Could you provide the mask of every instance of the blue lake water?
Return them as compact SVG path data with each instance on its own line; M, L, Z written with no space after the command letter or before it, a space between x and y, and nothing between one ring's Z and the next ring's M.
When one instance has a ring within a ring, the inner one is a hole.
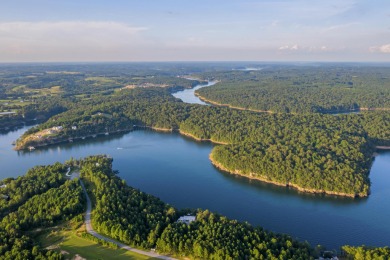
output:
M216 81L211 81L206 84L204 84L198 85L191 89L186 89L182 91L178 91L178 92L171 94L175 97L180 99L186 103L207 105L209 105L198 98L198 97L194 95L194 92L199 89L205 87L209 87L214 85L218 82Z
M0 178L23 175L33 165L50 164L58 161L63 162L72 157L79 158L94 154L110 154L114 159L114 169L119 170L120 176L126 180L129 185L156 196L179 208L206 208L242 221L247 221L254 225L260 225L269 230L286 233L303 240L309 241L312 245L321 244L331 249L337 249L343 244L381 246L390 245L390 204L387 200L390 196L390 152L380 153L376 158L371 171L372 193L367 199L352 199L327 196L301 194L296 191L224 173L213 167L208 158L213 145L206 142L200 143L174 133L161 133L150 131L136 131L125 134L85 140L80 142L56 145L29 152L13 152L11 143L28 128L22 129L0 136Z

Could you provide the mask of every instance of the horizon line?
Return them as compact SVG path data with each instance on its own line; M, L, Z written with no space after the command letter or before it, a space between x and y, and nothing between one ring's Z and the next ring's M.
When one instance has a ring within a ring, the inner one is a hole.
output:
M259 61L249 60L206 60L202 61L190 60L182 60L172 61L166 60L168 61L0 61L0 65L13 64L80 64L85 63L87 64L98 63L102 64L103 63L119 64L132 63L360 63L383 64L390 64L390 61L320 61L322 60L316 61L302 61L298 60L294 61L276 61L278 60L270 61L265 61L257 60Z

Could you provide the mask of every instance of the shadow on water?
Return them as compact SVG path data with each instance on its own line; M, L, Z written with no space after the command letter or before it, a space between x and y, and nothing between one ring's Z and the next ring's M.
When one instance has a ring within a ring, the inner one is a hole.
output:
M354 198L346 197L324 194L317 194L302 192L290 187L285 187L263 182L255 179L250 179L243 176L238 175L223 171L214 166L213 166L227 181L232 182L247 189L260 189L272 194L273 197L286 198L293 198L298 199L302 201L329 204L329 205L342 207L350 205L352 206L366 203L369 198Z
M302 192L290 187L285 187L276 185L269 183L263 182L259 180L247 178L247 177L234 174L224 171L219 169L213 165L213 168L218 172L219 172L224 179L230 182L240 186L246 189L253 189L262 190L266 192L271 193L274 197L285 198L290 198L292 197L303 201L319 203L317 202L329 204L333 206L338 206L342 207L350 205L354 205L363 204L367 202L368 198L355 198L331 195L327 194L316 194L312 193ZM216 145L209 141L198 141L186 136L181 135L177 133L173 133L184 139L193 143L198 146L204 146L206 145L210 146L210 151Z
M381 152L376 159L372 169L373 193L368 198L356 199L318 194L302 193L296 190L265 183L244 177L223 172L212 166L207 156L215 145L209 142L200 142L175 132L159 132L152 130L138 130L128 133L113 134L77 141L73 143L65 143L39 148L31 152L12 152L11 142L24 132L27 128L0 138L0 161L4 177L20 175L32 166L67 160L72 156L76 158L99 153L108 153L114 157L114 168L120 170L120 177L124 178L132 186L159 197L177 207L207 208L232 218L262 226L267 229L277 232L287 233L302 240L307 240L314 245L318 243L334 249L346 243L356 245L364 244L381 246L390 240L390 212L387 201L390 191L388 187L390 152Z
M316 194L301 192L293 188L280 186L275 185L233 174L223 171L214 166L212 167L227 181L246 189L259 190L272 194L272 196L282 198L295 198L302 201L319 203L324 203L342 207L345 206L363 204L367 202L368 198L353 198L322 194ZM101 145L109 144L114 140L119 140L129 133L129 132L118 133L107 136L98 136L95 138L90 137L83 140L78 140L72 143L66 142L40 147L33 151L22 150L17 152L18 156L29 156L35 154L44 154L48 152L52 152L58 150L65 151L69 151L81 148L94 147L96 144ZM176 132L165 132L148 129L137 129L132 132L139 131L153 132L162 135L174 135L185 140L190 142L197 147L210 147L210 153L214 145L211 141L198 141L186 136L184 136ZM131 145L127 144L127 145L117 147L118 150L138 149L139 148L148 146L148 144L137 144Z
M67 141L59 143L54 144L50 144L46 146L41 147L37 147L36 149L32 151L24 150L17 151L18 155L21 156L31 155L31 153L42 154L43 154L49 151L57 150L70 151L79 148L84 148L94 146L98 144L102 145L107 144L113 141L121 138L130 132L131 131L127 132L126 132L111 134L107 136L98 136L94 138L93 137L89 137L85 139L80 139L74 142L69 142Z

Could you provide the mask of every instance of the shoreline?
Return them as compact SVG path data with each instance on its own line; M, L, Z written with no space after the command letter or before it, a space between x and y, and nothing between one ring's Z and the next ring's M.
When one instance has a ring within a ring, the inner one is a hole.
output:
M135 128L129 129L131 128L128 129L122 129L114 131L107 132L103 132L92 134L87 135L80 137L68 137L57 139L53 139L45 140L48 142L42 142L41 144L37 144L33 147L43 147L56 144L64 143L82 140L87 139L95 138L98 136L104 136L107 134L105 133L114 134L131 131ZM14 150L18 151L27 150L28 150L28 145L24 145L21 147L15 146Z
M189 137L197 141L207 141L217 144L227 145L230 143L220 141L216 141L212 139L204 139L197 137L194 135L183 131L179 129L178 131L181 135Z
M218 102L211 100L208 99L195 92L194 91L194 95L198 97L202 101L212 105L223 107L228 107L228 108L240 110L247 111L255 112L260 113L267 113L272 114L276 113L276 112L268 110L259 110L247 108L233 106L229 104L218 103Z
M151 129L159 132L172 132L176 130L172 128L163 128L157 127L147 126L137 125L133 125L133 130L134 128L134 127L145 128Z
M284 187L292 188L300 192L306 193L317 194L333 195L343 197L355 198L359 198L368 197L368 195L363 196L356 194L337 192L322 190L303 188L295 184L289 182L284 184L280 182L269 180L267 178L259 176L254 177L254 176L243 174L238 170L232 171L223 166L222 164L218 162L213 158L212 153L211 154L210 152L209 159L214 166L220 170L221 170L230 174L236 175L250 179L255 180L257 180L266 183L272 184L277 186Z
M114 131L103 132L92 134L87 135L82 137L66 137L58 139L49 139L42 143L33 145L25 144L21 147L19 146L15 146L14 150L19 151L24 150L28 150L28 146L39 147L43 147L51 145L70 142L83 140L87 138L89 139L94 138L98 136L103 136L108 135L105 133L111 134L115 134L125 132L129 132L133 131L137 128L150 129L159 132L177 132L182 135L201 142L203 141L207 141L218 144L226 145L230 143L218 141L211 139L204 139L197 137L194 135L183 131L179 129L155 127L143 125L133 125L132 128L116 130Z
M375 146L376 149L381 150L390 150L390 146Z
M265 177L261 176L257 176L255 177L251 174L247 175L242 173L238 170L232 171L228 169L220 163L215 160L212 155L212 150L208 158L214 166L219 169L230 174L238 175L250 179L252 179L282 187L288 187L304 193L319 194L333 195L343 197L355 198L358 197L362 198L364 197L368 197L368 194L363 196L359 194L354 194L322 190L310 189L301 187L293 183L283 183L275 181L270 180ZM166 128L147 126L137 125L133 125L133 128L124 129L108 132L110 134L125 132L129 132L133 131L137 128L150 129L154 131L161 132L178 132L179 134L200 142L207 141L215 144L228 145L228 142L217 141L212 139L203 139L179 129L170 128ZM106 135L106 131L105 133L99 133L81 137L76 137L72 138L68 137L63 139L54 141L50 140L47 142L34 146L36 147L43 147L51 145L69 142L71 140L79 141L84 138L93 138L97 136L102 136ZM390 149L390 146L377 146L374 148L381 149ZM22 148L15 147L14 150L28 150L27 145Z
M390 108L372 108L362 107L358 110L363 111L390 111Z
M234 106L230 104L224 103L219 103L219 102L208 99L195 92L194 91L194 95L204 102L209 104L221 107L226 107L239 110L256 112L259 113L267 113L272 114L279 113L269 110L262 110L247 108ZM323 114L327 114L348 113L357 113L363 111L390 111L390 108L370 108L362 107L358 109L348 110L335 111L317 112L318 113ZM296 114L291 112L287 114Z
M154 130L160 132L173 132L174 130L175 129L168 128L164 128L145 126L137 125L133 125L133 128L115 130L113 131L103 132L92 134L87 135L80 137L66 137L59 139L50 139L43 143L34 145L33 147L44 147L56 144L58 144L70 142L83 140L89 138L87 139L95 138L98 136L104 136L108 135L105 133L112 134L116 134L126 132L130 132L134 130L136 128L146 128ZM18 151L27 150L28 150L29 145L24 145L21 147L15 146L14 150Z

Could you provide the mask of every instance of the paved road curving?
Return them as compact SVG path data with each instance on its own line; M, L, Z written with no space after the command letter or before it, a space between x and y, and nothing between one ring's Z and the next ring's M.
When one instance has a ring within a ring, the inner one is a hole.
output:
M161 259L171 260L175 260L177 259L171 257L157 254L157 253L145 251L133 248L109 238L102 235L93 230L91 223L91 214L92 208L91 201L89 197L85 188L84 184L80 178L80 183L84 191L87 201L87 208L85 218L86 229L88 233L100 239L104 240L108 242L111 242L117 245L121 248L130 251L147 256L156 258Z

